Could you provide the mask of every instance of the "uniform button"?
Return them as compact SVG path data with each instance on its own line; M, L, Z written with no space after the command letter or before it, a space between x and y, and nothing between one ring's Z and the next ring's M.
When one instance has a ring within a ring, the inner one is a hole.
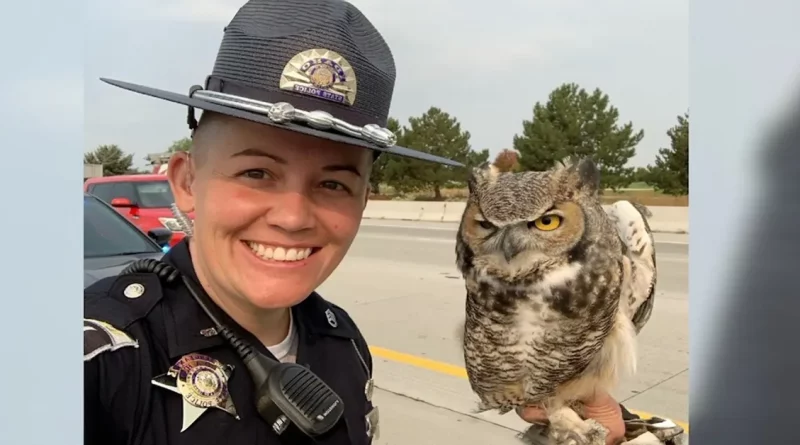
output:
M138 283L134 283L129 285L125 288L123 293L125 297L130 298L128 299L133 299L141 297L144 293L145 289L143 285Z

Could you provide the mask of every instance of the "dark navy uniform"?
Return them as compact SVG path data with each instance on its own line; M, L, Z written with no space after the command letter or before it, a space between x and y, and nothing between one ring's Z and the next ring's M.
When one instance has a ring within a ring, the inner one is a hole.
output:
M84 341L85 383L85 444L167 445L315 443L309 439L304 442L289 442L275 433L256 411L254 384L239 357L223 338L217 335L213 324L180 280L168 285L153 272L109 277L85 289ZM298 336L297 363L308 367L338 393L345 405L345 413L337 426L318 444L369 445L375 428L367 418L374 408L364 391L372 376L372 359L365 340L352 320L345 311L315 293L292 309ZM182 395L154 384L153 379L164 374L181 358L193 354L202 354L234 367L228 382L230 397L238 417L221 409L208 408L183 432L185 406ZM172 249L162 260L196 281L187 244L185 240ZM262 344L214 306L225 324L263 353L273 357Z

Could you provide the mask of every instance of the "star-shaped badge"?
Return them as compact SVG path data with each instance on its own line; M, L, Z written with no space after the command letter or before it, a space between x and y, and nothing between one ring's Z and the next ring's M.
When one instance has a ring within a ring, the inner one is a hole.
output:
M224 411L239 419L238 415L228 390L228 381L234 368L232 365L226 365L210 357L199 354L190 354L184 356L170 368L167 373L156 377L150 382L155 385L161 387L181 395L183 399L183 424L181 432L186 430L209 408L216 408Z

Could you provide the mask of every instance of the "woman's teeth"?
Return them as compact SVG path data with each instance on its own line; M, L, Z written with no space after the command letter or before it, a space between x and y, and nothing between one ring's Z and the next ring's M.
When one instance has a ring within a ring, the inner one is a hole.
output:
M282 247L274 247L252 242L247 242L247 244L256 255L264 259L278 261L298 261L306 259L312 252L312 248L290 248L286 249Z

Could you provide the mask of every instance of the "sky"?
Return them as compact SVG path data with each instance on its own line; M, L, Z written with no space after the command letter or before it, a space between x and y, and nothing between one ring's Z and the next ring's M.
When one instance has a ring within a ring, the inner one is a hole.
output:
M514 135L521 133L523 120L531 120L534 103L546 101L549 93L564 82L575 82L587 90L602 89L620 111L620 124L630 121L645 134L630 165L643 166L653 162L659 148L670 145L666 132L688 108L688 0L496 0L488 3L471 0L351 0L381 32L392 50L398 72L390 114L404 123L435 105L454 116L471 135L472 149L489 149L493 157L503 148L511 148ZM144 167L146 154L162 152L174 141L189 135L185 107L115 88L100 81L100 76L186 93L191 85L202 84L211 71L224 29L244 0L88 0L85 28L84 76L85 152L104 144L116 144L134 156L135 167Z

